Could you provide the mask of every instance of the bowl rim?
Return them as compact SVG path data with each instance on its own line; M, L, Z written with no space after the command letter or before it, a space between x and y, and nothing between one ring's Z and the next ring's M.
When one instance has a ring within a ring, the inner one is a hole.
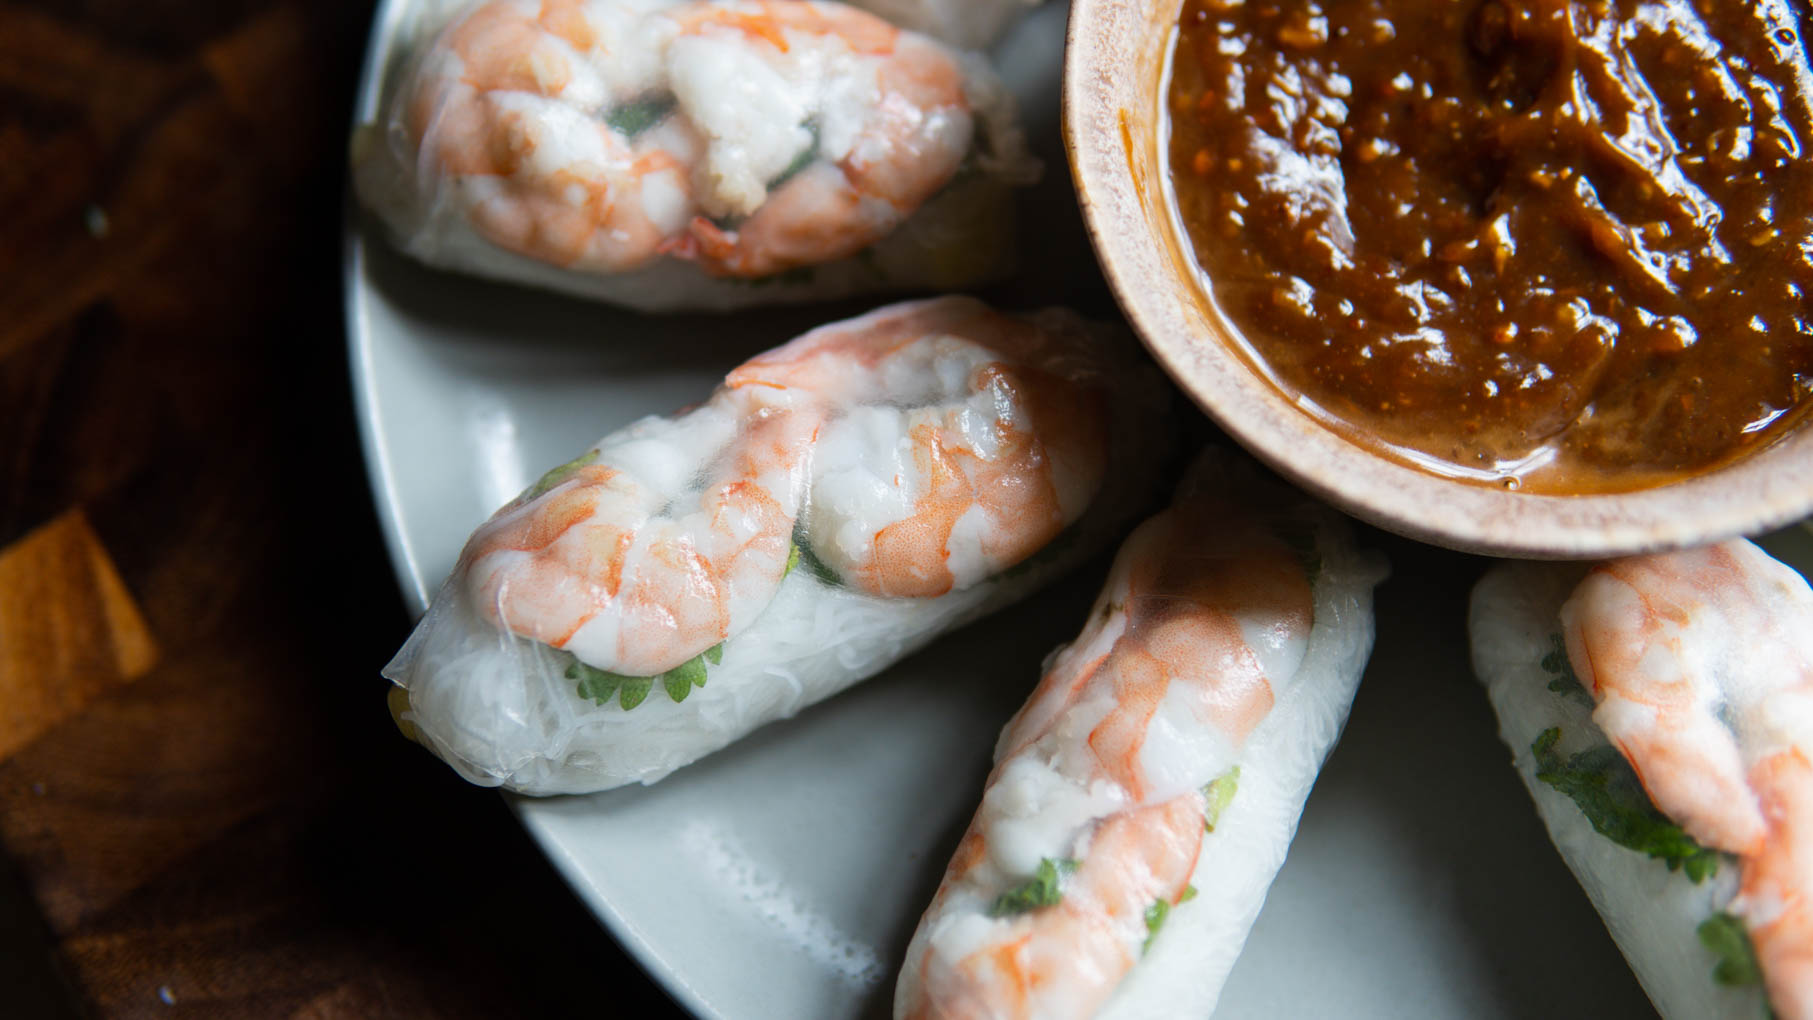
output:
M1475 553L1532 558L1591 558L1683 547L1774 528L1813 514L1813 422L1804 422L1773 443L1734 462L1671 484L1627 492L1563 495L1519 492L1421 470L1360 445L1296 406L1223 338L1204 343L1197 328L1215 321L1211 297L1182 271L1175 228L1168 199L1154 179L1168 173L1158 142L1163 73L1183 0L1144 5L1125 0L1074 0L1067 31L1062 90L1062 138L1088 235L1109 286L1140 338L1163 368L1217 425L1280 475L1356 517L1422 542Z

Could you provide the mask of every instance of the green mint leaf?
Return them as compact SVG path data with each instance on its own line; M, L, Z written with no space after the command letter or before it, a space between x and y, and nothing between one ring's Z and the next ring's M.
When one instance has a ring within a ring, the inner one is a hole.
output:
M1198 891L1194 885L1187 885L1185 889L1176 902L1180 905L1193 899L1198 895Z
M625 710L632 710L644 701L653 687L654 677L624 677L619 693L619 705Z
M1572 698L1592 708L1594 700L1578 679L1571 666L1562 636L1557 633L1550 636L1551 649L1540 661L1541 669L1555 676L1547 685L1549 690L1563 696Z
M989 908L989 916L998 918L1010 916L1057 904L1062 899L1061 876L1076 871L1078 864L1076 860L1046 858L1041 860L1034 877L1000 894Z
M1168 915L1171 905L1169 901L1162 898L1155 901L1145 911L1144 919L1148 934L1142 945L1142 953L1149 951L1150 947L1163 925Z
M1530 745L1536 757L1537 778L1570 797L1598 832L1620 845L1663 861L1671 871L1684 868L1688 878L1697 883L1718 872L1719 854L1703 847L1655 808L1634 772L1617 749L1609 745L1594 747L1563 760L1555 750L1561 735L1559 728L1549 728Z
M598 669L575 659L565 670L564 675L569 679L577 681L577 693L579 697L591 700L600 706L606 703L617 691L624 678L618 674Z
M721 664L723 653L723 641L702 652L703 659L714 665ZM702 671L695 683L702 687L705 683L705 678Z
M1701 923L1696 930L1701 943L1719 959L1713 970L1713 978L1719 984L1725 986L1757 985L1761 980L1761 971L1755 956L1753 946L1742 921L1733 915L1720 912Z
M658 124L672 112L676 105L676 98L670 94L660 94L642 97L614 107L606 114L605 123L613 130L629 138L633 138Z
M592 449L577 457L546 472L526 490L520 500L527 501L535 499L564 482L580 469L596 461L601 453L596 449Z
M1204 815L1205 831L1213 832L1221 814L1231 802L1237 790L1240 773L1239 767L1235 766L1226 773L1205 786L1203 792L1207 802Z

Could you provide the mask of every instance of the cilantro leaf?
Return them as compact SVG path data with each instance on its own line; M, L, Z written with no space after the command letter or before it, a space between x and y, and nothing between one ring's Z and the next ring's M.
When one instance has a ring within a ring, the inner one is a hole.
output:
M1145 911L1144 919L1148 934L1142 945L1142 953L1149 951L1151 944L1162 927L1168 915L1171 905L1169 901L1161 898L1152 903Z
M1598 832L1620 845L1663 861L1671 871L1681 869L1696 884L1718 871L1720 854L1701 846L1653 806L1638 777L1615 747L1608 745L1594 747L1563 760L1555 750L1561 735L1560 728L1549 728L1530 745L1537 762L1537 778L1570 797Z
M633 709L644 701L652 688L655 679L651 677L624 677L619 692L619 704L625 710Z
M1560 634L1551 634L1551 649L1540 661L1541 668L1555 677L1546 685L1549 690L1566 697L1571 697L1589 707L1594 707L1594 700L1581 683L1572 668L1566 650L1564 640Z
M580 469L596 461L601 453L596 449L591 449L577 457L546 472L524 492L521 498L525 502L537 498L564 482Z
M621 104L613 108L606 114L605 123L613 130L629 138L633 138L664 120L676 107L676 98L671 94L652 94Z
M1043 858L1032 878L1000 894L989 908L989 916L997 918L1016 915L1032 910L1057 904L1062 899L1061 876L1074 872L1079 865L1076 860Z
M685 700L693 686L703 686L706 678L706 668L704 652L697 656L663 674L661 678L664 686L670 697L677 703Z
M1761 973L1752 944L1742 921L1733 915L1721 912L1701 923L1696 930L1702 944L1719 958L1713 970L1713 978L1719 984L1725 986L1757 985L1761 980Z
M575 658L567 666L563 674L569 679L577 681L577 695L603 706L616 694L622 709L631 709L643 702L658 680L675 703L684 701L693 687L704 687L707 679L707 663L718 664L722 658L722 642L673 669L654 677L633 677L596 668Z
M1226 773L1205 786L1202 790L1207 801L1204 819L1205 831L1213 832L1221 814L1231 802L1237 790L1240 771L1239 766L1235 766Z
M564 675L569 679L578 681L577 692L579 697L591 700L602 706L614 695L625 678L622 675L598 669L576 659L565 670Z

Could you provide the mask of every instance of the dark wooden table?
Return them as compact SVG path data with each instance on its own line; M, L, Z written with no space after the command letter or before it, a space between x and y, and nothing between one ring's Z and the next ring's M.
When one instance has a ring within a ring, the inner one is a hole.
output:
M409 626L384 557L353 426L338 289L346 127L371 4L360 0L32 0L0 3L0 1004L0 1015L338 1018L665 1015L674 1010L562 885L493 793L469 787L394 732L377 671Z

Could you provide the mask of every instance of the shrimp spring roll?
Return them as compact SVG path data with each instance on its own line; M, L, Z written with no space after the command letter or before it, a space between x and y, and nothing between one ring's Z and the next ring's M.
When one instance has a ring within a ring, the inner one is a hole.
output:
M1210 455L1192 472L1171 508L1141 525L1126 541L1079 637L1050 657L1036 691L1002 732L981 804L909 946L894 998L898 1018L1207 1017L1285 856L1312 783L1343 725L1373 641L1372 588L1384 576L1382 561L1357 551L1338 516Z
M490 0L461 10L439 33L422 30L423 44L382 107L382 122L354 135L357 192L407 253L430 264L646 309L720 309L893 289L954 289L998 275L1007 265L1011 204L1006 189L1038 177L1038 163L1026 154L1010 95L982 61L850 6L813 0L773 3L732 0Z
M1167 392L1123 336L1094 331L1065 311L1010 317L967 297L901 304L815 330L736 368L705 404L671 418L649 417L608 435L574 461L553 470L477 530L411 638L384 673L408 693L400 717L422 741L473 782L538 794L591 791L658 779L769 721L787 716L888 666L944 631L1011 603L1110 542L1151 496L1163 448Z
M1659 1011L1672 1020L1813 1017L1813 669L1813 594L1803 576L1748 541L1736 540L1697 550L1635 557L1591 566L1517 563L1496 567L1474 589L1470 626L1475 669L1484 682L1517 766L1553 839Z

